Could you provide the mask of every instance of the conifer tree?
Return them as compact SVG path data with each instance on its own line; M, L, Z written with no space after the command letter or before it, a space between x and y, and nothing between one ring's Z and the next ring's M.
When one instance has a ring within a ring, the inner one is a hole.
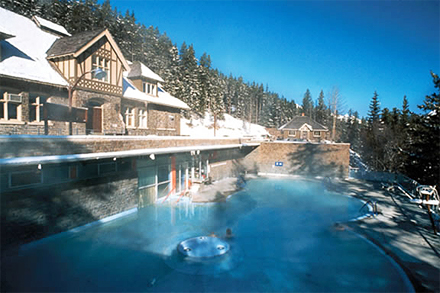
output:
M411 135L412 139L410 157L407 166L407 171L410 176L418 181L422 184L436 185L440 184L440 109L440 79L438 75L432 72L431 74L436 92L430 95L425 97L423 104L418 106L424 113L417 118L412 130L411 131Z
M385 139L383 132L383 127L381 127L380 113L381 113L379 101L377 92L375 91L370 104L367 120L368 121L367 126L364 132L363 138L364 142L362 152L367 163L375 170L383 170L386 168L383 159L383 147Z
M303 113L307 116L311 118L314 118L312 117L313 107L313 102L310 91L311 90L307 89L304 95L302 103Z
M380 121L380 107L379 103L378 96L377 92L375 91L373 96L369 107L368 118L368 122L370 127L377 127L377 125Z
M323 125L328 127L328 114L327 107L325 104L324 97L324 93L322 89L319 95L317 105L315 109L315 120L319 123Z

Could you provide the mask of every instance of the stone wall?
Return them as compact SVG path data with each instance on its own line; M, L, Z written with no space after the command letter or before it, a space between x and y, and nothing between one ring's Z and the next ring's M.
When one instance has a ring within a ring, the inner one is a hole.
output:
M348 177L349 159L349 144L317 144L305 143L283 142L264 142L244 159L243 163L248 172L257 173L266 173L290 175L333 177ZM280 162L283 164L276 163Z
M151 130L150 129L150 134L163 135L170 135L174 136L176 135L180 135L180 111L179 109L162 106L158 105L150 104L148 108L148 115L149 113L148 122L148 126Z
M31 121L30 112L37 110L32 109L32 106L30 102L30 95L39 96L41 99L40 104L44 104L45 100L50 101L57 101L61 104L67 104L66 88L57 88L41 84L34 84L23 81L1 77L0 78L0 97L6 92L12 94L18 94L22 96L22 101L19 105L18 115L18 119L14 119L8 120L0 119L0 135L14 135L18 134L39 135L44 135L43 111L41 111L40 121ZM53 124L49 124L49 127L53 127ZM64 134L64 132L56 130L58 132ZM53 133L57 132L54 129Z
M180 111L179 109L152 104L145 105L146 103L134 101L124 100L123 105L123 113L127 106L134 108L134 115L135 127L126 127L126 135L140 135L144 136L148 135L171 136L180 136ZM139 109L144 109L148 111L147 118L147 128L143 128L139 127Z
M73 95L73 106L86 108L90 108L94 106L100 106L102 110L102 133L107 134L123 134L125 130L125 126L121 113L121 97L115 95L99 93L95 92L91 92L84 90L76 90Z
M53 185L40 188L28 189L1 194L1 238L2 250L18 244L24 243L80 226L124 211L137 206L138 201L137 194L137 178L134 172L127 173L64 184Z

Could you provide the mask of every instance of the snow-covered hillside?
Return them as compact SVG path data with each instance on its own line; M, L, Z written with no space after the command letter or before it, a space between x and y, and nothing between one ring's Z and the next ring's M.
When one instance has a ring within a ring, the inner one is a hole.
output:
M263 138L268 136L269 134L264 127L256 124L251 124L248 122L237 119L227 114L224 114L224 120L217 119L217 124L216 137L248 137ZM206 112L204 118L197 119L195 118L189 119L181 118L181 135L186 136L203 138L214 137L214 117L210 113Z

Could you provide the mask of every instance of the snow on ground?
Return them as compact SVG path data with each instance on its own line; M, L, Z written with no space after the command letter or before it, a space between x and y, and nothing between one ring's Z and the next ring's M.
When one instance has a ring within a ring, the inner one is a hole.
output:
M217 119L217 124L216 137L220 138L223 137L247 137L264 138L270 135L269 134L264 127L256 124L252 124L248 122L235 118L228 114L224 114L224 120ZM181 135L201 138L214 137L214 117L210 113L206 112L204 117L202 118L181 119Z
M353 167L357 168L361 171L368 171L369 169L367 165L363 162L360 155L356 152L350 149L349 151L350 153L350 166Z

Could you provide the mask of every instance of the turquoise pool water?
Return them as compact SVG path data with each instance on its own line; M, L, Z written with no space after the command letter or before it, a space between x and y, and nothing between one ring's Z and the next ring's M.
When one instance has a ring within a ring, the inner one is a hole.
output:
M66 233L24 247L19 254L6 260L2 265L2 290L27 291L146 292L320 292L336 291L357 292L375 291L402 292L413 290L398 268L373 245L351 232L334 228L334 223L346 221L359 216L359 211L363 203L353 198L326 191L323 184L315 181L276 179L257 179L248 182L246 189L233 195L224 203L194 205L183 202L176 205L163 205L151 206L129 215L76 233ZM176 251L177 245L185 239L213 233L223 238L228 227L232 230L233 237L224 239L231 245L228 253L210 259L187 259Z

